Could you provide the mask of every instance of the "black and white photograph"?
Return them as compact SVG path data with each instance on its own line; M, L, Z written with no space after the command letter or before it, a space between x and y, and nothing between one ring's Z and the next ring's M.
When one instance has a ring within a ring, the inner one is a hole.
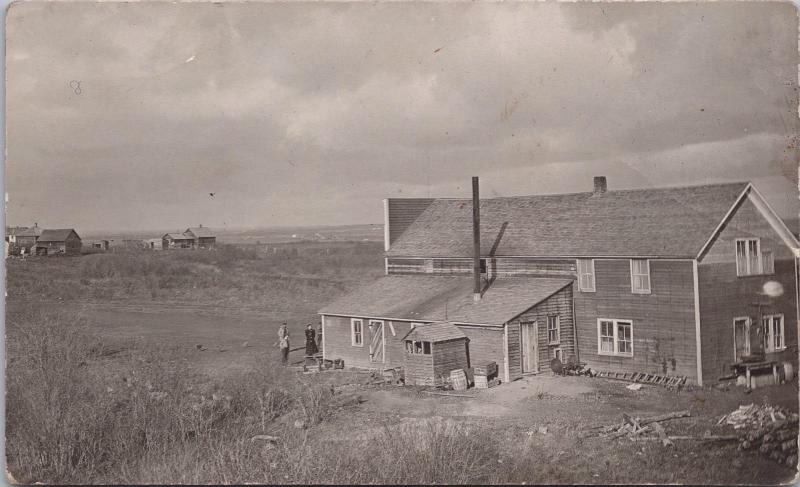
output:
M18 1L7 7L5 21L5 419L5 481L22 485L325 484L591 484L788 485L798 480L798 337L800 301L798 55L798 9L792 2L562 2Z

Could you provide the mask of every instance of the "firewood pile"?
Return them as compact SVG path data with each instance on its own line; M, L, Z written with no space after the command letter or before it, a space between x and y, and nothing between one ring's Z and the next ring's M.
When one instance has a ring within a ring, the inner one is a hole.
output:
M590 430L595 430L598 436L602 438L613 439L623 437L627 437L633 440L637 437L651 439L656 439L661 440L666 444L672 443L670 438L666 436L664 429L660 422L691 416L689 411L679 411L648 418L644 418L632 417L627 414L623 414L623 421L620 423L604 426L592 428L583 435L588 437L594 433ZM645 433L655 433L657 436L640 436Z
M798 414L790 412L782 408L768 405L750 405L741 406L736 410L721 417L717 424L724 424L729 425L740 432L739 439L739 450L749 450L758 449L760 453L779 463L792 467L796 466L798 458Z

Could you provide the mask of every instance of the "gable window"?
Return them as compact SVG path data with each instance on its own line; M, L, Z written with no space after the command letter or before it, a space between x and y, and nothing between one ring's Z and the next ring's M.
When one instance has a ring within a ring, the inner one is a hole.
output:
M598 354L603 355L613 355L633 357L632 321L628 320L604 319L598 319Z
M356 346L363 347L363 320L352 318L351 321L351 345Z
M560 344L560 323L559 316L557 315L555 316L547 316L548 344Z
M651 290L649 260L645 259L631 259L630 263L631 271L631 287L632 293L645 294L650 294Z
M764 315L762 318L762 325L764 329L766 352L775 352L783 350L786 348L784 337L784 322L783 315Z
M577 259L577 267L579 279L579 290L585 292L595 292L595 280L594 259Z
M772 251L762 251L759 239L753 238L751 239L736 239L736 267L738 276L744 276L766 274L770 274L774 273L774 261Z

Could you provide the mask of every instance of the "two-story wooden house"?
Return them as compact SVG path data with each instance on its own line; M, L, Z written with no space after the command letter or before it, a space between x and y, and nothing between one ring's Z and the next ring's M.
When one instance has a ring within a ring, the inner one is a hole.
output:
M416 324L447 321L459 327L468 338L467 352L469 363L496 361L504 381L546 368L553 357L564 359L572 355L595 370L684 376L698 384L730 374L730 366L761 349L768 360L797 362L798 286L798 241L751 183L608 191L605 178L596 178L593 192L482 199L385 199L385 276L327 305L322 310L324 357L344 359L347 365L372 368L402 367L409 349L432 353L431 345L405 343L404 338Z

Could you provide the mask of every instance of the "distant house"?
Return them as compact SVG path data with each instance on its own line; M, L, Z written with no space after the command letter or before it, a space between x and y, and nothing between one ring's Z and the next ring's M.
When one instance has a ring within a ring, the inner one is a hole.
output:
M201 226L189 228L183 234L193 237L195 248L206 249L214 248L216 243L216 236L206 227Z
M171 233L165 234L162 238L162 249L213 249L216 244L216 237L208 228L201 226L197 227L191 227L182 233Z
M142 241L146 249L151 250L163 250L163 240L159 238L153 239L146 239Z
M33 225L35 226L18 231L15 236L15 245L20 250L24 249L26 253L31 253L31 251L35 246L38 239L42 233L42 229L36 224ZM8 243L11 243L10 239Z
M104 240L100 239L102 240L95 240L87 242L87 245L89 248L102 250L106 251L109 250L110 242L109 240Z
M195 241L194 237L183 233L167 233L162 238L162 250L185 249L195 249Z
M81 239L74 229L44 229L38 238L35 245L36 255L54 255L58 254L71 255L77 255L81 253L82 243Z

